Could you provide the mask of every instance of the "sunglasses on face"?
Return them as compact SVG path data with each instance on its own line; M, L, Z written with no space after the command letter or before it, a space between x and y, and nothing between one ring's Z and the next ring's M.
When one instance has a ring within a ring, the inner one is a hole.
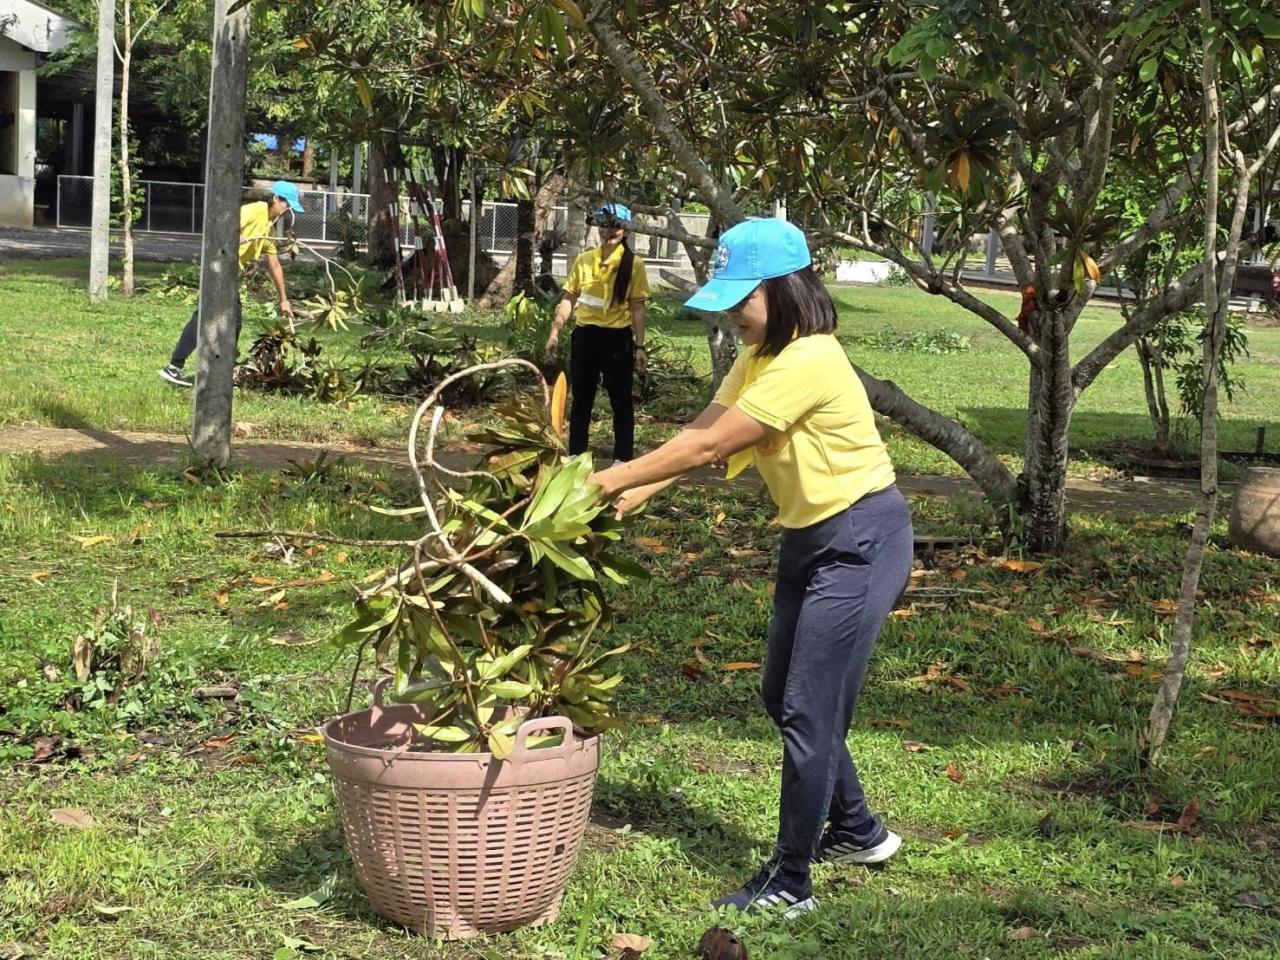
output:
M613 229L626 228L626 223L613 216L608 216L588 215L587 220L588 225L603 229Z

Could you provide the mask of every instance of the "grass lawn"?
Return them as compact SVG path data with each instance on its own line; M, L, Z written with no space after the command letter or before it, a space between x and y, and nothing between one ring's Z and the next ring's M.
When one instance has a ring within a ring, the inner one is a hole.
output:
M313 479L246 473L215 484L193 483L170 470L0 456L0 946L11 940L51 960L114 958L535 960L599 958L616 931L653 936L646 960L685 958L713 918L703 903L746 878L769 850L775 825L779 743L756 698L757 670L723 671L724 663L762 659L776 530L763 497L743 490L686 492L659 503L631 539L633 555L659 576L613 593L623 613L616 634L638 645L626 658L622 705L634 722L607 736L592 825L558 924L472 944L432 945L382 922L368 910L343 847L322 753L310 730L339 711L351 662L325 642L349 609L350 585L391 559L386 552L332 547L283 557L260 542L214 540L219 528L309 526L366 537L403 528L352 505L408 502L399 482L351 467ZM1276 725L1224 691L1280 697L1280 562L1236 554L1215 534L1207 562L1195 651L1172 739L1159 770L1139 769L1132 742L1150 703L1170 622L1159 602L1175 594L1187 518L1149 517L1138 522L1079 517L1068 554L1040 571L1017 573L973 549L944 556L884 631L850 741L874 804L908 842L884 870L817 868L819 911L778 930L756 919L730 919L756 958L1248 958L1273 960L1280 935L1280 747ZM116 708L73 711L72 647L116 584L159 641L162 657ZM179 316L146 303L111 311L141 345L121 356L118 389L137 417L176 408L152 427L177 427L180 411L147 377ZM106 334L86 328L96 354L65 354L39 372L40 393L90 419L116 418L101 376ZM916 504L917 526L964 531L964 518L939 503ZM239 701L194 700L194 687L235 682ZM32 301L50 285L26 275L1 296ZM290 905L334 877L333 894L317 907ZM57 375L98 369L84 389L59 388ZM39 327L32 321L18 344L6 323L5 365ZM36 411L4 375L5 405ZM62 807L89 814L92 826L55 822ZM682 667L698 646L708 662L696 680ZM278 586L331 572L338 579L309 586ZM1183 818L1185 830L1150 829Z
M32 424L112 430L125 429L181 434L189 430L190 396L167 386L156 377L192 307L180 301L147 295L129 303L116 295L103 307L88 306L83 290L85 260L11 262L0 269L0 425ZM1026 368L1023 356L997 332L959 308L910 288L840 286L831 288L840 310L841 334L852 356L874 375L893 380L914 397L965 424L1013 466L1020 462L1026 403ZM361 396L349 404L328 406L241 390L238 395L235 419L253 425L253 436L395 445L404 432L409 408L403 403ZM1112 364L1083 396L1072 422L1074 469L1088 469L1102 448L1121 440L1141 445L1150 439L1137 357L1130 350ZM1250 330L1250 357L1237 366L1247 391L1225 410L1221 440L1224 449L1252 449L1255 427L1268 426L1271 450L1280 445L1280 327ZM969 338L969 350L943 355L891 352L867 346L863 339L883 332L902 333L947 331ZM883 426L896 464L903 473L959 473L950 459L893 425ZM1073 345L1081 356L1118 323L1118 312L1102 307L1086 311L1076 327ZM701 323L678 321L656 327L688 351L699 372L707 373L708 359ZM655 444L671 434L674 425L640 411L639 427L641 446ZM354 353L359 328L342 334L320 333L327 354L340 357ZM482 338L498 340L497 318L471 315L461 321ZM606 403L601 390L599 447L608 449ZM985 295L1011 313L1017 308L1013 294L991 293ZM241 346L250 344L256 307L250 309ZM142 263L140 274L155 277L161 267Z

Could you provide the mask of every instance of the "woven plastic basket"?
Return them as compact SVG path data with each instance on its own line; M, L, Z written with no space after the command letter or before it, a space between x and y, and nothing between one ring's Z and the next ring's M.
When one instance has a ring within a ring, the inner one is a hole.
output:
M360 883L377 913L428 936L461 939L554 920L588 819L598 764L600 737L578 737L566 717L540 718L523 723L517 734L515 751L506 761L494 761L490 754L453 754L424 752L413 724L430 720L419 705L383 705L380 682L375 688L375 706L334 719L324 727L327 757L334 780L343 828ZM528 748L529 735L559 731L564 736L559 746Z

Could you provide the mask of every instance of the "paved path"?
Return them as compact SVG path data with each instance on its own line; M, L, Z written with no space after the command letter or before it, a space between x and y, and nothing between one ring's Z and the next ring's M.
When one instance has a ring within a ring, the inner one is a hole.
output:
M127 465L148 466L185 463L191 455L186 437L139 432L24 426L0 428L0 454L36 454L51 461L64 457L107 457ZM1068 502L1072 509L1129 515L1194 509L1198 486L1194 482L1163 479L1092 479L1072 476L1068 481ZM403 447L366 447L336 443L254 439L250 437L234 439L234 455L240 464L259 469L283 469L293 460L313 459L322 451L375 465L407 468ZM953 476L900 475L898 484L907 495L946 497L979 496L979 489L969 478ZM441 455L443 465L457 469L474 465L475 451L453 449ZM709 470L697 473L697 479L710 483L723 483L721 472ZM758 483L758 477L750 471L741 482Z

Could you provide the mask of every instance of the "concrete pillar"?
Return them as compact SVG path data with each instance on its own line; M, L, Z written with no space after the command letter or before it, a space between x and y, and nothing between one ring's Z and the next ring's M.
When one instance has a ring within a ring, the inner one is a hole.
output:
M352 193L362 193L362 176L363 154L364 148L362 144L357 144L353 153L352 182Z
M109 262L110 172L111 161L115 47L114 33L115 7L113 3L98 3L98 27L95 102L95 127L93 161L93 189L88 293L91 302L104 302L107 298L107 278Z
M231 452L232 402L232 372L237 353L235 319L239 294L239 211L242 199L246 86L249 49L249 11L247 5L229 14L234 0L215 0L212 65L208 121L208 146L205 168L205 202L202 244L197 359L193 404L192 446L199 460L225 467Z

